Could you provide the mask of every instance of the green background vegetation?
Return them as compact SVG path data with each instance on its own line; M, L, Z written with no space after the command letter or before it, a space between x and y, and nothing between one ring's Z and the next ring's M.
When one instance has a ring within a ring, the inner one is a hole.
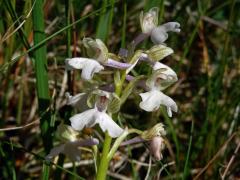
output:
M179 0L147 0L143 1L133 0L124 0L120 1L110 0L97 1L72 0L58 1L50 0L43 2L39 0L34 1L2 0L0 4L0 131L0 179L46 179L50 178L55 179L77 179L81 177L88 179L93 178L94 166L90 161L91 156L83 151L82 163L86 164L69 168L63 167L63 160L69 161L62 156L52 166L43 158L55 141L54 132L60 121L68 122L72 109L62 105L64 101L64 90L77 93L90 85L82 83L79 73L68 73L67 87L63 87L66 76L64 65L65 58L70 57L83 56L81 40L84 37L101 38L108 46L110 51L117 53L120 47L126 48L129 43L141 32L139 21L140 10L146 11L155 6L160 8L159 23L174 21L180 22L182 30L180 34L170 33L166 44L174 50L174 54L161 61L173 68L178 73L179 81L165 92L177 102L180 111L170 120L161 108L158 112L150 113L144 112L137 107L140 100L137 94L130 97L122 108L121 123L125 125L143 130L150 127L158 122L163 122L166 126L168 140L163 160L159 162L153 161L148 179L157 179L160 172L163 179L220 179L224 177L228 179L236 179L240 177L240 158L238 149L240 145L239 129L240 93L240 29L240 1L234 0L222 0L218 1L202 0L195 1ZM117 179L121 178L140 179L146 176L148 170L149 156L148 150L145 145L140 145L121 149L122 154L115 158L114 162L127 155L125 162L119 167L109 169L109 179ZM150 74L150 68L144 64L137 66L136 74ZM147 48L152 46L151 41L147 41L140 47Z

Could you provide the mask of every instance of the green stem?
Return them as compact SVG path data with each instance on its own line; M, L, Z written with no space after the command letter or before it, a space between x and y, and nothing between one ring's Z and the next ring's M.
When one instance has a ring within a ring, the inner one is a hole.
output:
M108 166L110 159L108 159L108 152L109 152L112 139L108 134L106 131L105 135L105 139L103 149L102 155L100 161L99 167L97 173L97 178L95 179L100 180L105 180L106 178L106 177Z
M117 138L117 139L114 143L107 157L108 161L110 161L117 150L122 141L126 138L129 133L128 130L125 130L120 137Z

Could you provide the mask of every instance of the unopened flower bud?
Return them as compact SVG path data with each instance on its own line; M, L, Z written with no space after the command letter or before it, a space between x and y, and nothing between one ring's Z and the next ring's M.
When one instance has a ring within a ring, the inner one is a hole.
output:
M163 158L162 152L165 147L164 140L161 136L155 136L157 137L153 137L150 142L150 151L151 153L156 159L157 160L159 161L160 160Z

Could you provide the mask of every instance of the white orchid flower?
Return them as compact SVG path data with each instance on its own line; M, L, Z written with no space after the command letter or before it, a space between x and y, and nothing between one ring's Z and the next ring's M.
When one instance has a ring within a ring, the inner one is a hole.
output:
M162 152L164 150L165 146L164 139L160 136L156 136L155 138L154 136L150 142L150 148L149 148L151 153L156 159L156 160L160 161L163 157Z
M158 26L158 16L159 8L155 7L153 8L152 8L146 13L141 12L140 17L140 23L142 31L142 32L151 36L151 39L154 44L161 44L165 42L167 40L168 36L168 32L180 32L180 24L177 22L169 22L162 25Z
M177 106L175 102L169 97L162 93L163 92L160 91L165 89L173 83L177 81L177 76L175 72L169 67L161 63L157 62L156 62L153 68L154 71L152 75L146 82L146 84L150 90L150 91L143 93L140 94L142 100L140 103L140 108L148 112L157 110L160 106L161 105L163 105L167 107L167 112L169 117L172 117L172 111L177 112Z
M126 69L131 65L127 63L124 63L114 60L115 59L118 59L118 57L113 54L109 53L107 48L105 44L103 43L101 39L98 39L94 40L91 38L84 38L83 40L83 44L86 49L88 56L93 58L100 63L105 66L107 66L120 69ZM113 59L113 55L114 56L114 59Z
M140 108L144 110L149 112L154 111L158 109L159 109L160 105L163 105L167 107L167 112L169 117L172 117L172 111L177 112L177 106L175 102L169 97L164 94L160 91L155 89L153 89L147 92L139 94L141 95L142 100L140 104Z
M123 133L123 129L118 126L113 120L106 112L110 95L110 93L103 91L102 90L98 97L94 108L75 115L70 118L71 124L72 127L76 130L81 130L85 127L92 127L97 124L99 124L100 128L105 132L107 131L111 137L115 138L119 136Z
M66 68L67 70L78 69L82 69L82 72L81 77L85 80L91 80L94 74L99 72L103 70L105 65L106 66L107 66L120 69L125 69L129 68L132 64L124 63L116 61L110 57L109 56L108 50L105 44L99 39L94 40L90 38L84 38L83 40L83 44L86 49L87 55L92 58L88 58L78 57L72 58L68 58L65 60Z
M104 68L100 63L93 59L78 57L74 57L76 58L70 58L65 60L66 67L68 70L75 69L82 69L81 77L85 80L91 80L95 72L96 73L97 73L104 69Z
M64 143L60 145L51 149L50 153L45 158L49 160L58 155L61 153L66 155L71 161L80 161L80 157L81 153L79 148L81 147L88 146L92 146L98 144L100 144L99 143L98 139L94 138L85 139L83 140L79 140L77 137L78 133L71 128L73 127L66 125L60 124L58 127L57 132L58 138Z

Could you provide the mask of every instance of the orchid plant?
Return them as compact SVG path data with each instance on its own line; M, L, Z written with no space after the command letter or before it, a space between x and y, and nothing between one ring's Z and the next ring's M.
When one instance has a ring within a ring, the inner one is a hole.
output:
M164 146L166 132L162 123L159 123L147 130L143 131L136 129L129 129L126 124L125 127L116 122L121 107L135 88L140 87L145 91L139 94L142 99L138 106L143 110L150 112L157 111L162 106L166 107L167 115L172 118L172 112L177 112L178 108L174 100L163 93L163 91L178 80L177 75L171 68L159 61L173 53L173 50L164 43L168 37L168 32L180 32L180 24L176 22L169 22L162 25L158 26L158 8L154 7L145 13L141 12L140 17L140 21L142 33L133 40L128 49L120 49L119 54L110 53L107 47L100 39L84 38L82 41L87 57L81 57L67 58L65 62L67 70L81 70L81 74L82 80L92 82L92 79L101 74L107 68L114 74L112 82L103 85L100 83L88 92L83 92L75 95L71 95L67 91L66 95L67 103L77 109L80 113L73 115L70 119L71 126L61 124L57 132L64 143L54 148L47 157L48 159L52 158L60 153L66 154L72 161L76 161L80 160L79 147L86 146L94 146L96 149L99 142L96 138L89 137L89 139L79 140L79 133L85 128L94 128L97 124L105 134L102 152L95 149L95 160L97 165L96 172L96 179L105 179L109 163L119 147L129 144L147 142L149 145L150 152L157 161L163 158L162 153ZM137 76L130 75L135 66L143 61L149 64L152 70L151 75L148 77L143 75ZM153 47L147 50L141 49L135 50L139 43L150 36L153 43ZM129 134L137 134L134 139L126 140Z

